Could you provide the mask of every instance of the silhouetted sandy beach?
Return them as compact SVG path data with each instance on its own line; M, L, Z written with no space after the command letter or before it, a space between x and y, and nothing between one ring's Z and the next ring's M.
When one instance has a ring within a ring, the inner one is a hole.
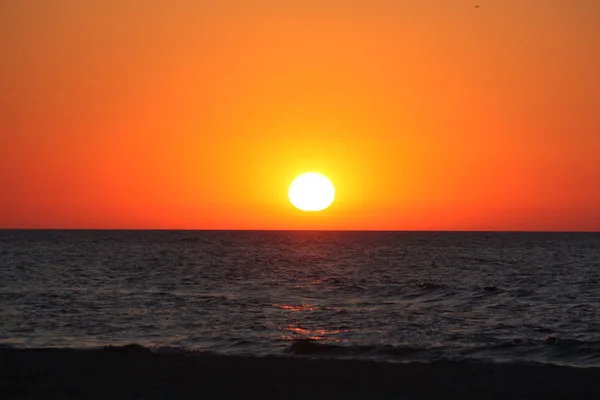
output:
M189 399L218 399L249 398L272 399L358 399L391 398L400 399L459 398L538 399L599 398L600 388L596 383L600 377L600 368L576 368L545 365L520 365L441 361L428 364L422 363L397 364L354 360L265 357L238 357L201 354L181 354L175 355L155 354L139 345L97 350L33 349L26 350L0 349L0 392L3 399L162 399L166 398Z

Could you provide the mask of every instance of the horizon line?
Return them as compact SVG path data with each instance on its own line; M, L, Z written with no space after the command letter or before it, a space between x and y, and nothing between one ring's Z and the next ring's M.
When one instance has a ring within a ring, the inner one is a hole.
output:
M7 231L97 231L150 232L365 232L382 233L386 232L393 233L600 233L600 230L486 230L482 229L468 230L452 230L442 229L438 230L432 229L375 229L216 229L206 228L202 229L198 228L0 228L0 232Z

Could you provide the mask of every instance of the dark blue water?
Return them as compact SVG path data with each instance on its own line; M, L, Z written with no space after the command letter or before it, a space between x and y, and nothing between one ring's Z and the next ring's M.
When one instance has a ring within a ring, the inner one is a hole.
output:
M367 358L395 361L478 358L496 361L532 361L586 366L600 364L600 233L460 233L382 232L106 231L0 231L0 345L20 347L90 347L136 343L162 351L211 351L219 353L260 355L275 354Z

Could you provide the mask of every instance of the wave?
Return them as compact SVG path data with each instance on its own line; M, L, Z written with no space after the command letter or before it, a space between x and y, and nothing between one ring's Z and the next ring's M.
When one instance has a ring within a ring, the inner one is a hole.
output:
M379 345L339 345L328 343L322 343L316 340L310 339L299 339L292 342L284 351L283 353L301 356L318 356L341 357L373 357L384 356L400 357L428 351L422 348L407 346Z
M574 366L600 366L600 340L588 341L552 336L548 336L541 340L525 340L517 339L500 341L493 345L441 345L437 346L391 345L336 344L313 339L297 339L279 350L263 351L257 348L255 343L244 340L238 340L230 343L200 349L175 346L143 345L134 343L125 345L114 345L78 348L63 348L64 350L87 351L135 357L146 357L152 355L200 356L204 355L221 356L247 356L251 357L276 356L343 359L370 360L389 362L423 362L427 363L441 361L476 361L496 363L535 363ZM4 343L0 345L0 351L16 351L32 349ZM45 349L61 349L56 347L45 348ZM39 350L44 348L33 348Z
M442 360L484 360L490 362L505 362L509 361L532 362L538 362L550 364L588 366L600 364L600 341L585 341L567 338L558 338L554 336L548 336L541 340L522 340L518 339L502 341L493 345L442 345L434 347L428 346L394 345L359 345L355 344L345 345L326 343L312 339L298 339L294 341L284 350L285 354L296 356L342 358L375 359L387 361L418 362L430 362Z

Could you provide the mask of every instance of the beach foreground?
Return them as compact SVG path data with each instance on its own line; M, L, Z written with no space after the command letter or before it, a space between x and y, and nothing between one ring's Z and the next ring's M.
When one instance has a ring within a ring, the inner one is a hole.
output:
M600 398L600 368L575 368L536 364L530 365L439 361L431 363L396 364L357 360L316 359L279 357L240 357L203 354L156 354L140 346L135 346L111 347L97 350L49 349L0 349L0 393L4 399L40 398L49 399L79 398L92 399L162 399L166 398L191 399L257 398L266 399L314 399L335 398L354 399L377 398L415 399L442 398L518 398L539 399Z

